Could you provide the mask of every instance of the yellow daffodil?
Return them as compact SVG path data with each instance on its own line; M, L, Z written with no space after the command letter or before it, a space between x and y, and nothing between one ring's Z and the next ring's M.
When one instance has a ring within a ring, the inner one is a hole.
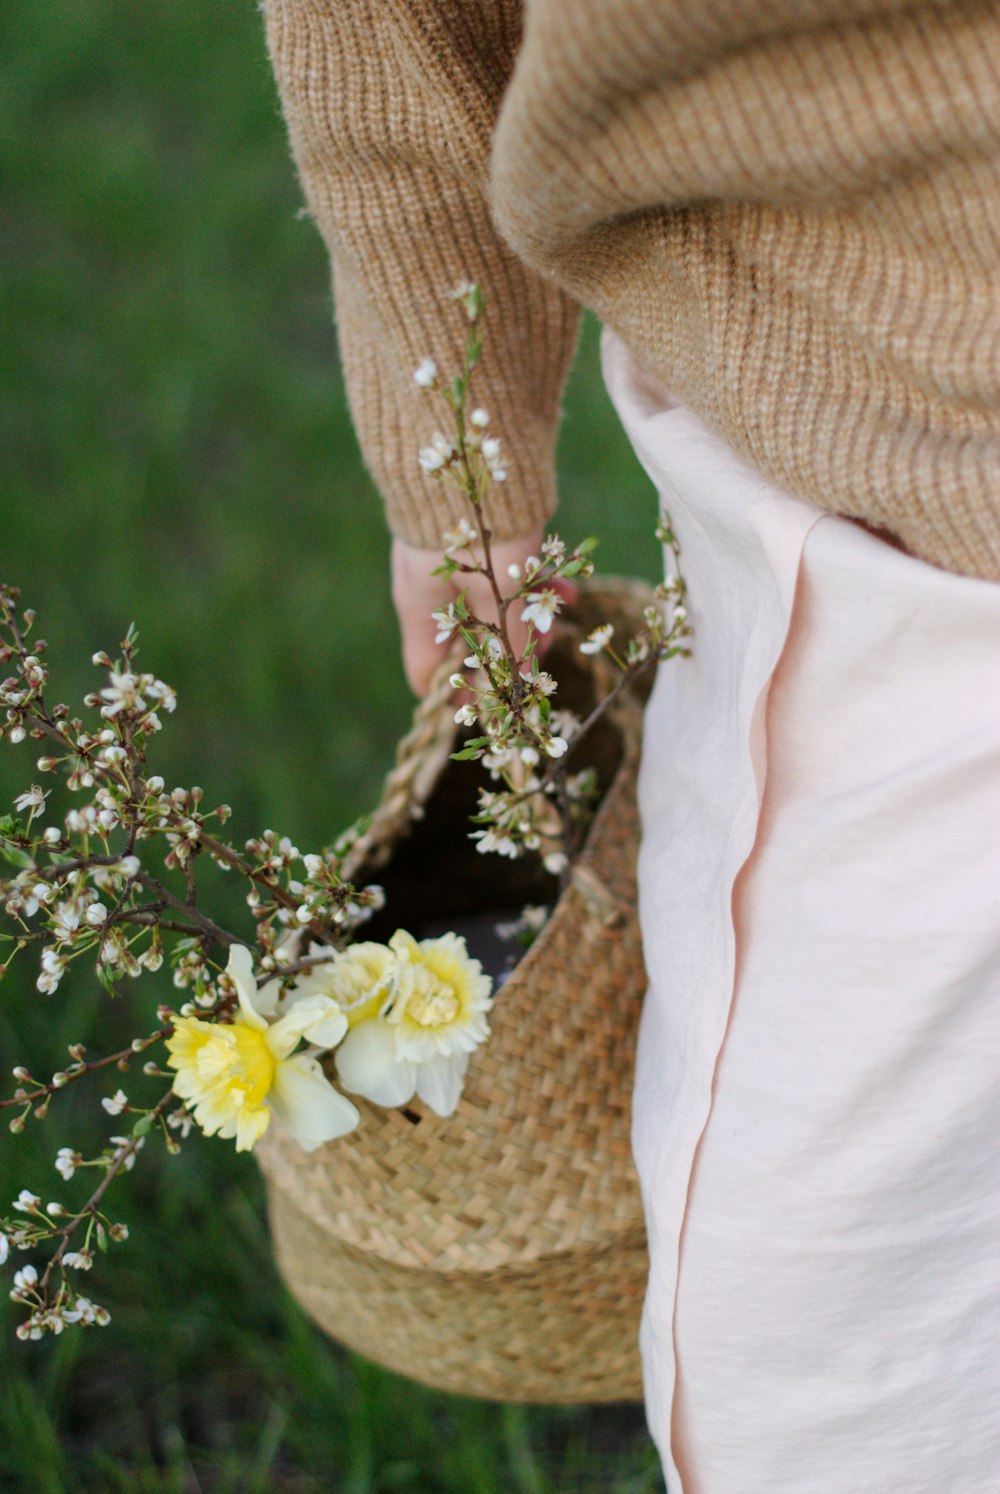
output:
M452 933L419 942L402 930L391 938L389 948L396 960L391 988L380 1012L353 1025L336 1054L338 1074L345 1088L384 1106L406 1105L416 1094L437 1114L448 1117L457 1108L471 1052L487 1037L491 981L477 961L468 955L464 939Z
M170 1066L177 1070L174 1090L190 1107L199 1126L208 1134L236 1139L236 1150L249 1150L268 1127L272 1112L306 1151L353 1130L360 1118L357 1108L329 1083L314 1055L292 1052L303 1038L320 1048L333 1047L347 1031L347 1020L334 999L317 993L292 1002L277 1020L267 1021L277 1004L276 985L258 992L249 949L233 946L227 969L238 994L239 1012L232 1023L209 1022L192 1016L178 1018L167 1044Z

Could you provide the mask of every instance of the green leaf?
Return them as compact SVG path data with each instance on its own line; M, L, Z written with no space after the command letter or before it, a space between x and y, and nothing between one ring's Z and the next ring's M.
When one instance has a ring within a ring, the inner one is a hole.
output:
M21 823L19 819L12 815L7 814L0 817L0 838L16 835L20 831Z
M481 757L484 750L480 747L467 747L450 755L451 760L458 761L463 761Z
M97 973L99 981L102 987L110 996L115 997L117 994L111 972L111 968L107 965L102 963L97 966Z
M131 1137L137 1139L145 1136L152 1130L154 1123L154 1117L150 1114L144 1114L135 1123L132 1128Z
M25 868L34 865L33 858L26 852L5 844L0 844L0 857L9 864L21 868Z

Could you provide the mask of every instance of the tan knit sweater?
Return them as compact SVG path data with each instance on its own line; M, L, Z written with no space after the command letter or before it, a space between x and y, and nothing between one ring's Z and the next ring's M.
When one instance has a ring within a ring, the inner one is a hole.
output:
M428 354L447 370L458 360L462 332L445 298L455 281L477 279L489 297L488 351L478 391L507 450L510 476L493 509L499 535L523 533L554 508L553 447L563 383L573 351L579 304L594 308L653 373L764 473L797 495L893 532L910 552L950 569L1000 580L1000 5L979 0L524 0L317 0L265 0L269 42L303 189L334 260L335 304L349 396L366 459L387 500L391 528L414 544L435 547L452 519L441 488L423 476L416 459L436 420L411 371Z

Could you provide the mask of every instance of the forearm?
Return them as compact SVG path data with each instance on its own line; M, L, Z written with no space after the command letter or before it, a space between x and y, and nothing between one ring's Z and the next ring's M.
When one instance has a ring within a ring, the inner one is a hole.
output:
M554 506L553 452L560 397L575 342L577 309L561 292L519 262L494 231L488 201L489 158L494 124L520 35L520 6L507 0L413 6L388 0L266 0L268 38L303 190L332 257L339 338L352 412L368 465L386 500L391 529L411 544L433 549L460 515L459 501L450 509L446 490L426 479L416 458L434 428L435 413L412 381L413 368L429 355L444 373L461 366L465 332L448 303L448 292L460 280L477 280L487 299L487 345L476 379L476 399L490 410L492 430L503 442L509 479L491 494L491 523L498 539L523 534L547 519Z

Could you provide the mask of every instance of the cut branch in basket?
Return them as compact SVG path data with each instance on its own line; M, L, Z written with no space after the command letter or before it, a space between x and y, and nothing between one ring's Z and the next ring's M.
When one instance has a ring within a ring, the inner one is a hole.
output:
M305 853L269 829L238 848L222 838L230 807L204 808L201 788L168 788L147 760L177 697L171 686L136 666L137 634L130 629L115 659L101 651L92 658L108 681L85 698L83 717L48 701L47 646L31 639L36 619L11 585L0 588L0 663L12 671L0 684L0 740L45 744L36 772L54 777L54 790L32 783L0 820L0 856L12 870L0 883L0 980L14 964L31 963L39 993L54 999L71 976L93 979L112 997L170 964L174 987L190 993L179 1008L160 1002L156 1024L118 1052L90 1058L81 1042L70 1044L68 1064L42 1079L18 1064L13 1093L0 1099L14 1133L58 1110L60 1090L112 1069L130 1085L101 1099L108 1116L130 1119L95 1157L64 1144L54 1163L64 1183L93 1168L98 1181L88 1197L72 1206L23 1187L0 1222L0 1265L14 1252L49 1252L47 1264L27 1263L15 1272L11 1296L24 1308L21 1339L107 1321L107 1312L76 1288L100 1249L129 1233L105 1213L105 1194L151 1137L174 1153L195 1128L249 1150L275 1120L307 1151L354 1130L361 1113L345 1091L383 1106L406 1107L417 1098L440 1117L456 1111L472 1052L488 1038L492 981L453 929L418 939L406 930L407 908L389 909L396 931L382 941L357 937L385 901L380 887L353 879L363 823L320 852ZM635 633L623 640L602 620L578 644L603 681L603 693L579 714L556 702L557 681L540 662L538 645L564 607L559 585L591 575L594 540L568 547L555 535L504 581L496 575L488 516L488 488L506 478L500 442L470 395L483 344L481 293L468 283L453 293L469 325L463 369L447 382L427 358L414 375L448 410L452 435L436 432L418 458L426 473L461 492L469 515L445 539L441 574L455 582L455 599L435 614L439 642L460 643L465 663L452 669L449 688L464 693L453 719L468 735L451 755L484 768L470 834L480 850L516 860L533 855L566 886L598 791L583 743L637 680L658 662L687 652L686 587L676 567ZM252 927L228 930L211 913L211 888L203 873L214 869L244 879ZM483 576L495 606L495 618L475 616L461 583ZM508 624L514 606L527 626L527 644L518 652ZM140 1098L147 1082L171 1077L169 1092ZM676 558L677 545L665 519L660 536ZM166 1067L147 1054L163 1042Z

